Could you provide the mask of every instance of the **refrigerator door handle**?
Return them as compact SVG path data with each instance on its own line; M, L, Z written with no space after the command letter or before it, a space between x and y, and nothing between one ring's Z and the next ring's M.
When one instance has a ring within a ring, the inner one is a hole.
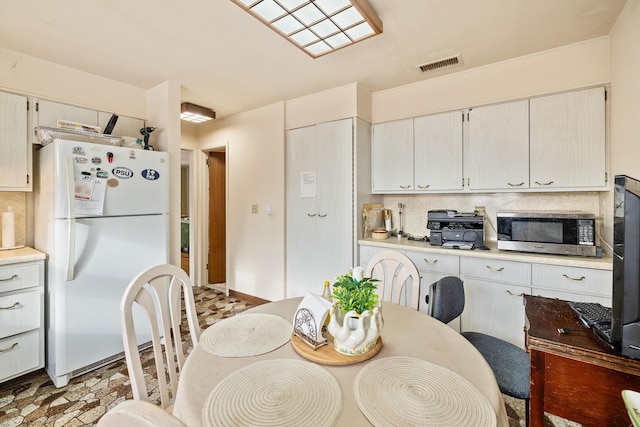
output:
M66 173L67 193L68 215L69 219L68 230L68 239L67 246L68 250L67 257L67 272L66 277L67 281L74 280L75 272L75 252L76 232L75 209L75 189L74 166L74 157L67 157L66 162Z

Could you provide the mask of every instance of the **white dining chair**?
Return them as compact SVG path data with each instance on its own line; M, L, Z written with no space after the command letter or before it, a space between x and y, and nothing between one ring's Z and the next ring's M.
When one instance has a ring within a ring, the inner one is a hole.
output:
M132 280L125 291L121 303L121 310L125 356L134 399L148 401L150 400L142 366L135 330L134 317L134 303L144 311L150 328L158 385L160 391L161 407L171 411L172 402L176 395L179 373L185 361L181 331L182 315L182 300L184 302L189 331L193 345L198 343L201 331L197 318L191 280L181 268L173 265L163 264L146 269ZM168 372L170 385L167 381L166 372Z
M120 403L109 411L98 420L97 427L185 427L187 426L177 418L163 409L149 402L138 400L127 400Z
M376 253L367 264L366 277L370 277L378 280L378 293L381 300L401 304L402 291L409 294L410 298L407 306L418 311L419 300L420 280L420 276L417 268L410 258L399 252L390 250Z

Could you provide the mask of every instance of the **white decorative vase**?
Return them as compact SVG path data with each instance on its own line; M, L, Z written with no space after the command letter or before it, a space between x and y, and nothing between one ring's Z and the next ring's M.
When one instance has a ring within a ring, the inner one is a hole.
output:
M344 312L338 305L334 305L331 310L330 315L330 321L327 329L333 337L334 345L334 349L341 354L352 356L363 354L374 348L380 335L383 325L383 321L381 307L377 307L370 311L368 310L360 314L354 311Z

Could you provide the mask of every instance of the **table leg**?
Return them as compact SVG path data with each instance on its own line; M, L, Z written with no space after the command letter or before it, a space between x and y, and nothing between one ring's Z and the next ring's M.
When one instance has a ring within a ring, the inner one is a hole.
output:
M533 350L530 353L531 359L530 392L530 404L529 410L530 414L529 419L530 423L530 427L544 427L544 411L545 357L545 353Z

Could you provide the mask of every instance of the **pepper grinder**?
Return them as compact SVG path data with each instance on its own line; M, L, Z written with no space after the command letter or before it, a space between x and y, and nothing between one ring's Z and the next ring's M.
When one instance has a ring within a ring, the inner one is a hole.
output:
M403 229L402 210L403 206L402 203L398 203L399 216L398 227L398 237L399 239L402 238L403 234Z

